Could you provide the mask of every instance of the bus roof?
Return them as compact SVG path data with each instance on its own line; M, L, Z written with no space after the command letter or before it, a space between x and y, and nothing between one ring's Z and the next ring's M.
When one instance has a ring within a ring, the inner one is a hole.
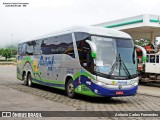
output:
M76 26L72 27L65 29L57 31L56 31L53 33L45 35L31 39L27 40L23 40L18 43L21 43L29 41L37 40L50 37L58 35L65 34L73 32L84 32L96 35L100 35L104 36L115 37L126 38L130 38L131 40L131 36L129 34L116 30L110 28L106 28L91 26Z

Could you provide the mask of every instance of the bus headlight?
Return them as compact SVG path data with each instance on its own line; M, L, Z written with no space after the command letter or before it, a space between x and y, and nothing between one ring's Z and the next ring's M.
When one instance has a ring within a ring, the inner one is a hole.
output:
M101 86L105 84L103 83L98 81L97 84L97 85Z
M93 81L94 83L100 86L104 86L105 88L106 84L100 81L94 80Z
M137 86L138 84L138 80L132 80L131 83L133 86Z

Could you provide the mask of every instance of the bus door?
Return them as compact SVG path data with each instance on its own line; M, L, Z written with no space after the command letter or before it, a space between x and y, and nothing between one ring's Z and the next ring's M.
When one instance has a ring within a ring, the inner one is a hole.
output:
M86 41L81 41L81 47L78 52L79 54L79 58L81 66L87 70L88 71L92 73L94 69L93 58L91 56L91 49L89 45Z

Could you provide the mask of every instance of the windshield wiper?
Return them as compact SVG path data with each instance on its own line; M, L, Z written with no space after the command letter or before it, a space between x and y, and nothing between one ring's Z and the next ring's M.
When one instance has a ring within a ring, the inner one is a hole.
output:
M116 60L113 64L111 70L108 75L109 78L111 74L112 76L112 72L113 74L115 67L116 69L117 63L120 63L119 68L121 67L121 62L124 67L123 68L123 69L127 75L129 79L130 77L131 79L131 77L130 73L125 64L121 58L120 54L116 56Z
M119 53L120 65L121 68L121 62L124 67L123 69L126 73L127 75L128 73L128 78L132 78L131 77L130 73L124 62L121 58L120 54Z
M118 56L116 56L116 59L113 64L111 68L111 70L108 75L108 79L110 76L110 74L111 76L113 72L117 65L118 62L119 64L119 60L120 61Z

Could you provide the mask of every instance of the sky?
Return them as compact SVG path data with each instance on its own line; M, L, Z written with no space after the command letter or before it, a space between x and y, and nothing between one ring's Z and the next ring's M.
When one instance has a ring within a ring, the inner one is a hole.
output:
M143 14L149 14L160 15L160 0L0 0L0 47L8 45L14 44L22 40L32 38L39 36L56 31L56 30L66 28L71 26L84 25L91 25L106 22L123 18L130 17ZM25 7L6 7L4 3L13 3L11 2L30 3Z

